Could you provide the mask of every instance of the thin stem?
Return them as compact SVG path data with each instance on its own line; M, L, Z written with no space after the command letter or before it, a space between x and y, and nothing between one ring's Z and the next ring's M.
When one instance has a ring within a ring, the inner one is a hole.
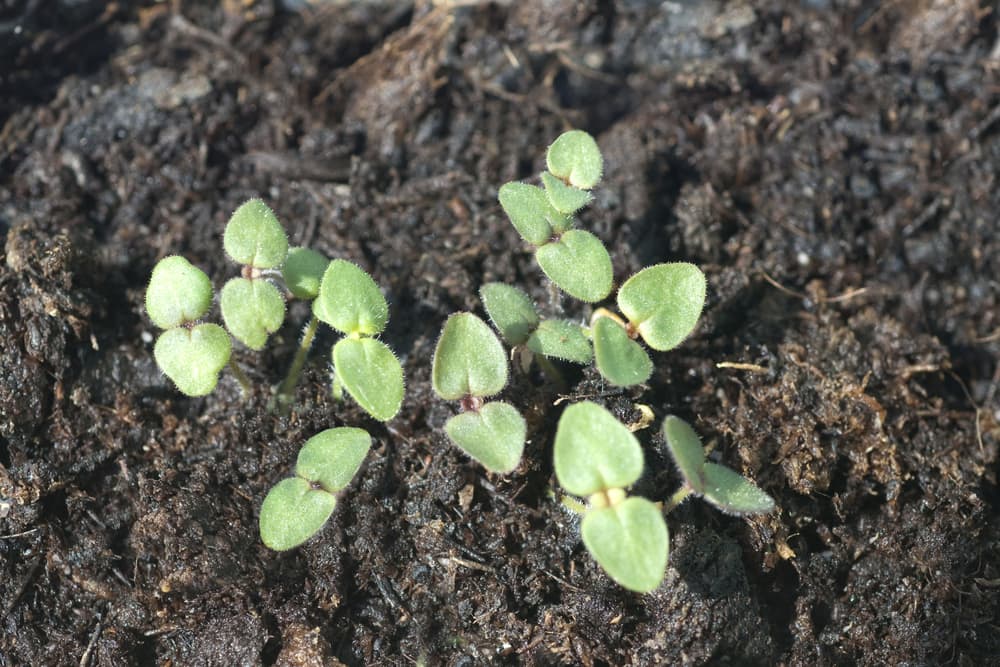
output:
M250 380L238 365L234 359L230 358L228 365L230 370L240 385L244 396L248 395L251 391L252 387Z
M318 318L313 315L304 330L300 343L286 377L280 386L276 398L279 411L285 411L292 401L294 391L301 376L302 371L318 328L319 322Z
M684 501L692 493L692 489L686 484L676 491L664 505L664 513L669 513Z

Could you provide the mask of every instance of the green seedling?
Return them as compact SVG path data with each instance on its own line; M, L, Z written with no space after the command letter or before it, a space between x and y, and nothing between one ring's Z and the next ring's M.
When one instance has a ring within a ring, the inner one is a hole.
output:
M667 526L658 507L646 498L627 495L625 489L640 478L644 463L642 450L635 436L605 409L594 403L585 401L567 407L559 419L554 448L554 466L558 482L567 492L588 500L581 524L581 534L585 546L600 566L621 586L637 592L649 592L657 588L663 579L668 559L669 538Z
M492 322L506 342L513 347L524 346L534 354L581 364L589 364L593 357L591 344L583 327L571 321L558 319L542 320L527 294L517 288L500 283L488 283L481 288L480 294L484 307Z
M593 200L589 190L599 182L603 167L602 157L594 139L581 130L563 133L550 147L546 156L549 169L540 176L545 189L525 183L507 183L499 189L498 198L503 209L522 238L536 247L535 260L552 282L569 295L586 302L599 302L610 293L613 281L613 271L610 256L601 241L590 232L573 228L573 214Z
M283 551L299 546L319 531L331 515L337 503L336 493L348 486L362 464L371 447L371 439L368 433L358 428L340 427L325 430L309 439L299 452L294 476L280 482L269 491L261 507L259 525L262 542L275 551Z
M401 407L404 391L403 371L399 361L389 347L374 337L383 331L388 321L388 305L377 284L364 270L349 262L337 259L330 262L323 275L317 297L313 302L313 312L317 319L346 335L332 347L334 396L340 397L341 389L346 390L363 409L380 421L387 421L396 415Z
M647 354L634 339L641 337L653 350L666 351L679 345L694 330L704 305L706 290L705 276L696 265L688 263L663 263L642 269L626 281L618 291L617 303L624 319L605 309L597 309L592 320L592 328L596 365L600 373L614 385L629 386L646 382L652 371L652 363Z
M284 230L271 209L260 199L250 199L234 212L226 226L224 234L224 248L229 257L243 266L241 277L231 279L222 289L220 303L225 326L235 338L251 349L260 351L265 345L269 335L277 330L284 321L285 301L278 289L267 278L267 272L278 268L283 264L288 253L288 242Z
M670 502L671 509L690 495L700 496L723 512L736 515L767 514L775 508L774 500L749 480L727 467L706 461L700 440L689 424L677 417L668 416L663 423L663 433L667 446L684 481L684 485L674 495Z
M154 356L160 369L171 379L181 392L189 396L203 396L214 390L221 370L230 361L231 347L229 335L219 325L197 322L210 310L213 294L211 282L206 274L182 257L171 256L163 259L154 267L146 294L145 304L148 315L155 325L165 330L157 339L154 348Z
M448 420L444 428L451 440L468 455L492 472L505 473L513 471L520 461L526 439L526 422L516 408L503 401L486 402L485 399L501 392L507 384L508 376L507 358L502 344L486 323L471 313L455 313L447 319L436 347L432 367L432 382L435 392L445 400L459 400L464 411Z
M281 271L286 287L296 299L312 301L318 296L323 276L330 262L325 256L308 248L296 247L289 250ZM294 392L318 329L319 320L313 312L304 330L287 376L279 388L275 398L276 405L282 410L286 410L292 403Z

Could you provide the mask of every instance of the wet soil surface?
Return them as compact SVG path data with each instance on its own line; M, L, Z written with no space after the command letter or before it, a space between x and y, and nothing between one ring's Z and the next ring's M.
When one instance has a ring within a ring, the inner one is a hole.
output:
M1000 50L996 4L971 0L723 2L363 3L318 2L122 3L0 2L0 286L0 665L404 665L553 664L1000 665L1000 494L997 489L1000 367ZM606 178L581 222L610 246L619 282L647 263L685 259L703 266L711 289L699 330L680 349L658 355L649 385L625 392L604 385L593 371L566 367L567 388L557 389L535 372L516 374L506 396L529 417L529 440L523 465L507 477L490 476L447 443L441 425L456 410L429 392L429 362L441 323L455 309L479 311L478 286L497 279L528 289L546 313L583 318L590 309L552 291L495 202L498 185L538 174L547 143L569 126L593 132L606 156ZM221 230L231 210L252 195L268 200L296 242L359 263L383 286L393 309L384 339L401 355L409 382L404 410L385 426L329 396L327 351L335 336L322 333L290 417L273 416L266 406L292 355L308 310L299 303L265 353L236 352L257 388L245 398L230 375L206 398L188 399L171 388L152 360L154 329L142 310L145 282L159 257L182 253L220 284L237 271L222 253ZM691 501L670 514L671 561L663 587L642 597L616 587L581 548L577 519L554 499L550 446L561 405L584 398L600 401L629 422L648 404L658 420L640 434L648 464L636 491L662 501L679 485L655 426L666 413L691 420L719 460L754 479L778 501L773 516L741 520ZM288 474L299 445L316 431L343 423L371 429L376 447L325 529L303 547L280 555L261 546L255 516L269 487Z

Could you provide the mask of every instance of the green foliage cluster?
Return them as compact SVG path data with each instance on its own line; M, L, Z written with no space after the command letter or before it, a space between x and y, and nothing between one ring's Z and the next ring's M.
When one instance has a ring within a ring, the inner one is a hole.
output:
M225 327L204 321L215 299L210 277L180 256L166 257L154 268L146 295L148 317L162 330L153 350L158 364L184 394L199 396L212 392L225 365L244 378L232 360L232 337L251 350L261 350L284 323L288 299L310 301L312 314L286 380L278 390L277 405L287 405L320 322L342 335L331 347L333 396L340 399L345 391L376 420L388 421L400 411L404 392L403 368L392 350L378 338L389 320L389 307L378 285L363 269L345 259L329 259L308 248L290 248L283 228L267 204L255 198L238 207L223 234L225 252L241 269L220 291L220 308ZM616 311L596 306L587 324L543 316L523 289L496 282L484 284L478 293L493 328L472 312L453 313L444 324L432 358L432 386L437 395L461 406L443 427L450 441L492 473L507 474L519 466L527 438L527 421L513 404L497 398L507 387L510 373L505 341L525 371L533 358L548 375L559 376L554 361L594 366L610 385L627 388L647 382L654 369L647 348L663 352L679 346L696 327L706 298L706 277L693 263L671 262L645 267L623 282L615 295ZM746 515L772 512L775 501L745 477L724 466L707 461L698 437L685 421L669 415L662 425L663 438L684 482L664 505L628 492L644 473L644 451L634 433L597 402L583 401L568 406L559 418L553 449L554 472L561 488L586 502L563 500L580 509L583 545L613 580L628 590L645 593L661 585L668 561L669 535L664 515L693 494L729 514ZM603 176L603 159L594 138L582 131L569 131L548 148L540 185L516 182L501 186L498 200L518 233L534 248L536 261L550 281L569 296L594 305L611 297L615 279L610 254L595 234L577 227L575 216L593 200L592 190ZM259 529L264 545L279 552L299 546L321 530L335 509L338 494L350 484L371 449L371 435L359 428L337 427L315 435L301 447L293 475L272 487L261 505Z
M589 552L610 577L624 587L637 592L650 592L662 583L668 558L668 530L660 507L645 498L628 495L625 489L639 480L643 467L642 450L635 436L609 412L597 404L585 401L567 407L560 417L554 447L554 467L559 484L569 493L587 499L581 526L582 539ZM773 499L744 477L724 466L705 461L703 448L691 427L678 418L670 416L663 423L663 434L685 484L672 496L667 512L690 495L698 495L725 512L740 515L768 513L774 509Z
M540 320L529 299L521 291L490 284L480 292L489 316L510 345L526 345L533 353L587 365L592 359L602 376L612 385L626 387L644 383L653 373L653 361L636 339L640 338L652 349L665 352L679 345L696 327L706 296L706 279L694 264L675 262L645 267L623 283L615 299L622 316L604 308L596 309L588 329L564 320ZM545 275L570 297L593 303L608 298L613 286L613 271L610 256L603 244L590 232L574 228L574 215L593 199L589 191L600 181L604 162L594 139L584 132L576 130L562 134L548 149L546 159L548 170L541 175L542 187L518 182L505 184L499 191L500 204L523 239L536 247L535 256Z
M278 551L288 550L300 545L319 531L332 513L337 503L336 493L347 487L361 466L371 447L371 438L367 432L359 428L339 427L325 430L310 438L299 451L294 476L280 482L269 491L262 504L259 519L259 528L262 540L267 547Z
M484 400L501 392L508 382L508 366L505 352L498 338L485 322L472 313L460 312L451 315L446 322L436 347L432 365L432 383L434 391L443 399L460 401L464 410L446 422L445 430L450 439L466 453L492 472L506 473L515 469L520 461L526 438L526 422L516 408L505 402Z
M376 337L388 322L388 306L377 285L366 272L345 260L329 260L320 253L304 247L289 247L285 231L271 209L260 199L250 199L235 211L224 229L223 244L227 256L241 266L240 275L229 280L220 292L220 307L225 327L199 322L211 308L214 293L208 276L180 256L166 257L155 266L146 295L146 308L152 322L164 330L153 349L158 365L184 395L203 396L214 390L221 370L228 364L247 389L248 381L231 359L231 336L255 352L265 348L269 337L283 325L286 311L286 298L312 301L313 313L287 378L278 391L277 402L281 407L289 403L320 320L346 335L332 349L334 394L340 394L344 388L371 416L384 422L399 413L404 391L402 367L392 351ZM287 292L279 290L279 280Z

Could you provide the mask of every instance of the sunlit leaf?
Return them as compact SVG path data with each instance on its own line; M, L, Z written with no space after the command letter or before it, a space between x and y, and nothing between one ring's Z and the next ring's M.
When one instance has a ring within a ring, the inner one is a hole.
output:
M520 289L501 283L484 284L480 290L480 296L486 311L495 327L499 330L504 339L511 345L520 345L525 343L532 331L536 329L539 323L539 316L530 298Z
M558 241L546 244L536 249L536 259L544 272L552 282L569 295L580 300L593 303L604 299L611 291L613 280L613 270L610 257L605 247L597 237L584 230L570 230L561 235Z
M526 424L524 419L514 407L504 402L489 402L476 411L463 412L449 419L445 426L445 430L451 440L470 456L490 471L498 473L505 473L513 471L520 461L524 446L526 434Z
M239 207L232 215L226 226L223 240L225 252L237 263L260 269L278 268L284 261L288 251L288 243L284 230L271 209L261 199L251 199Z
M285 301L275 286L265 279L256 279L234 278L227 282L222 289L220 297L221 312L227 328L235 338L251 349L259 350L264 347L270 334L278 330L283 322L285 313Z
M323 275L317 298L313 302L313 312L319 320L348 335L375 335L384 329L388 320L388 305L378 286L368 273L351 262L339 259L331 261Z
M606 409L592 402L585 401L568 406L563 412L558 423L554 447L554 468L560 485L572 494L586 496L611 489L628 487L638 479L643 469L643 452L635 436Z
M617 505L588 511L582 520L581 533L585 545L594 558L614 581L630 590L642 593L654 591L662 583L668 559L669 538L666 524L659 509L649 500L639 497L629 497Z
M336 376L350 395L359 405L376 419L386 422L398 413L402 403L404 392L403 372L399 361L390 348L380 341L372 338L343 338L333 346L332 357Z
M214 390L221 370L228 363L231 352L231 344L230 337L222 327L214 324L201 324L190 329L182 327L167 330L158 337L154 347L154 356L159 367L175 384L180 391L189 396L203 396Z
M454 313L446 322L436 347L432 367L432 384L436 393L446 400L457 400L469 395L482 397L491 396L502 391L507 382L508 374L507 357L502 345L496 335L484 321L470 313Z
M155 325L162 329L168 329L198 320L206 314L211 306L213 291L211 282L205 273L180 256L170 256L159 261L154 267L146 293L145 302L147 313Z
M334 495L323 490L313 488L310 482L300 477L292 477L282 481L273 487L265 498L260 511L259 526L262 542L272 550L283 551L299 546L319 531L333 512L337 501Z
M550 146L546 156L547 168L555 175L576 187L587 190L592 188L601 180L603 169L603 159L596 141L587 133L578 129L562 133Z
M641 270L626 281L619 290L617 300L619 308L651 348L662 351L671 349L679 345L694 329L703 310L706 294L706 278L697 266L687 263L668 263L655 265Z
M592 332L596 367L602 376L614 385L626 387L643 383L651 376L653 368L652 361L642 346L629 338L624 328L612 319L607 317L598 317L593 324Z

